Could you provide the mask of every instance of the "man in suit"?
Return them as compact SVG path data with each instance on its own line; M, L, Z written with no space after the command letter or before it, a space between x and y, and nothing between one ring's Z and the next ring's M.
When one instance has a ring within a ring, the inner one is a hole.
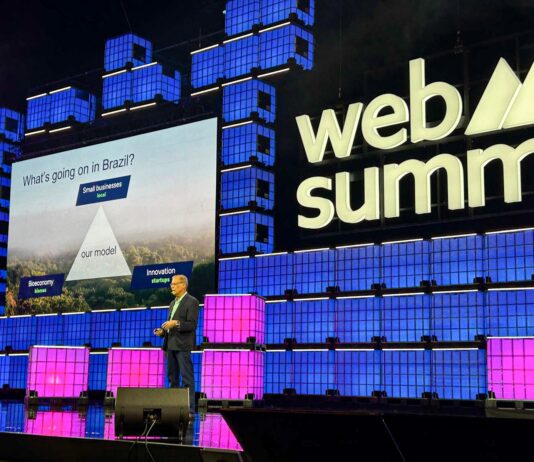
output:
M154 329L154 334L164 338L163 348L167 355L167 374L171 388L180 387L180 375L183 386L189 388L189 398L190 416L194 414L195 396L194 373L191 352L195 346L196 333L199 311L199 300L187 293L188 283L187 277L183 275L174 275L171 281L171 291L175 298L170 304L167 319L160 328Z

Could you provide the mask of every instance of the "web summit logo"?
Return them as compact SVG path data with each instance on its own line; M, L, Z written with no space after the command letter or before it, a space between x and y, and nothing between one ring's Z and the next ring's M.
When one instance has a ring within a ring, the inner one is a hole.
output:
M343 127L340 127L334 111L329 109L323 111L318 128L315 133L308 115L298 116L296 120L308 161L312 164L322 162L329 140L336 158L350 157L360 121L362 134L366 142L377 149L388 150L395 149L408 141L408 128L400 128L394 132L394 127L409 122L411 144L444 139L458 127L463 111L461 95L455 87L445 82L425 83L425 61L419 58L411 61L409 66L410 86L410 107L399 95L383 94L372 100L366 107L360 102L349 105ZM385 218L399 217L399 181L408 174L412 175L415 183L415 210L417 214L431 213L430 178L438 169L445 169L447 175L448 205L449 210L464 209L464 168L459 158L446 152L435 156L426 162L414 159L385 165L383 172L383 199L380 193L379 167L364 168L364 203L359 209L353 209L350 200L350 172L339 172L333 178L318 176L305 179L297 189L297 200L301 206L317 210L312 218L300 215L297 222L301 228L319 229L328 225L336 214L342 222L354 224L367 220L380 219L380 200L383 200ZM534 64L523 85L506 61L501 58L465 131L465 135L475 135L534 124ZM504 198L506 203L522 202L521 161L534 151L534 139L529 139L515 148L505 144L498 144L485 149L474 149L467 152L468 207L485 207L484 169L491 161L500 160L503 166ZM427 123L426 110L427 102L433 98L441 98L445 105L445 114L440 123L431 126ZM335 203L324 197L312 195L315 190L335 191ZM390 135L378 131L387 127Z

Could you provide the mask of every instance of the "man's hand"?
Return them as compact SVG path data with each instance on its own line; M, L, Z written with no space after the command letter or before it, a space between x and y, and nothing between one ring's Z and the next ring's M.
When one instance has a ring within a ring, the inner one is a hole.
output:
M179 327L180 324L179 321L174 320L170 320L165 322L164 322L161 327L166 330L168 331L169 330L176 327Z
M154 335L155 335L159 337L164 337L165 333L163 329L161 328L157 328L153 330Z

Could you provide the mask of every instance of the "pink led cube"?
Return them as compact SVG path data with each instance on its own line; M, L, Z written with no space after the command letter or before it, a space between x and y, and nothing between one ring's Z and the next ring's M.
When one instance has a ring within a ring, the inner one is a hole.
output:
M494 392L497 399L534 400L534 339L530 338L489 338L487 344L488 386L489 390Z
M265 301L260 297L253 295L206 295L204 305L204 331L203 335L208 338L211 343L242 343L246 342L248 337L255 337L257 343L264 344Z
M253 393L255 399L262 399L263 393L263 370L264 360L262 352L254 351L220 351L206 350L203 355L201 379L202 383L201 389L207 395L208 399L236 399L240 400L244 399L246 394Z
M108 361L106 390L112 392L116 397L116 391L118 387L139 387L160 388L164 386L164 367L165 353L160 349L147 349L113 348L108 351Z
M38 411L34 419L27 418L25 422L25 433L50 436L75 437L85 438L85 421L78 412L68 411Z
M66 347L34 346L30 348L26 394L29 395L29 391L36 391L38 396L50 398L57 397L78 398L83 391L87 391L88 387L89 361L89 349L84 347Z
M207 414L204 420L201 420L200 425L199 446L203 447L236 450L242 451L242 448L223 417L219 414Z

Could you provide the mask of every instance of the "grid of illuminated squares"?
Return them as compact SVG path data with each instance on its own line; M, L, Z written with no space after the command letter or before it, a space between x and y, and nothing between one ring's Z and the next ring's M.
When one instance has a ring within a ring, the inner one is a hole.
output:
M265 296L283 296L286 290L294 289L300 294L324 294L328 287L338 286L341 292L369 290L373 284L383 284L387 288L419 287L422 281L434 281L439 285L472 284L475 278L490 278L494 282L529 281L534 273L534 230L525 230L496 234L478 235L376 245L355 246L350 248L320 249L314 251L282 253L236 258L219 259L219 293L231 293L237 286L241 292L255 292Z
M41 128L46 124L60 124L67 121L74 121L82 123L94 120L96 113L96 97L92 94L84 90L70 86L63 89L58 89L42 95L37 95L28 99L26 127L29 130Z

